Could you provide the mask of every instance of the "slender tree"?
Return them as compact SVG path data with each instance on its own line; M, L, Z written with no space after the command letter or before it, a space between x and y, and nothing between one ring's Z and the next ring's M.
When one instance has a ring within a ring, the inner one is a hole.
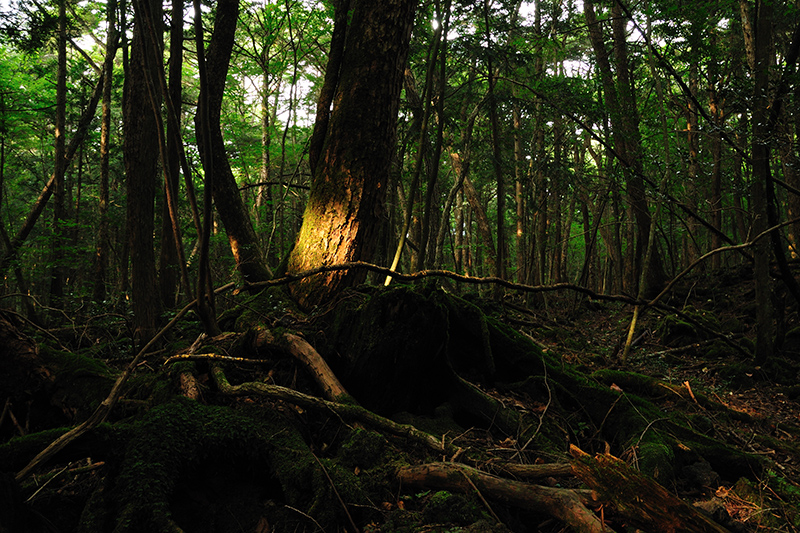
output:
M158 29L156 34L160 36L161 2L154 0L142 0L134 3L135 21L131 45L129 69L126 73L123 112L125 127L124 148L127 192L127 229L129 237L131 298L136 334L140 343L145 343L155 334L162 308L158 290L154 244L154 205L158 173L158 124L154 112L145 112L153 109L147 81L158 79L157 69L161 68L162 57L149 57L147 42L147 16ZM153 98L160 102L160 92L154 92Z

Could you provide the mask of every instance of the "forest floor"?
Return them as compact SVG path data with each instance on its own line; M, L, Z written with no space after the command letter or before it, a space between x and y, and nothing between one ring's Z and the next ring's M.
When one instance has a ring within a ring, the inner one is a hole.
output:
M394 412L391 419L433 433L449 451L431 452L430 442L399 435L368 419L353 423L345 407L335 415L284 396L265 396L253 383L275 384L318 396L321 388L276 344L255 351L258 362L223 363L227 378L250 389L227 393L209 362L171 362L197 338L198 325L189 318L172 332L171 342L139 365L112 421L17 489L10 488L9 477L54 438L32 400L24 413L18 384L2 382L0 393L9 398L0 421L3 443L14 434L33 431L33 435L0 446L0 532L16 530L3 520L25 498L36 519L16 517L30 531L137 531L136 512L167 504L172 517L163 531L430 531L539 532L596 531L569 527L540 508L516 509L469 481L465 495L455 495L457 486L415 485L413 475L398 485L396 473L403 468L450 463L453 459L497 475L508 462L569 464L568 444L591 453L611 453L636 470L644 459L644 433L668 417L685 421L692 430L763 462L749 472L712 461L676 461L674 475L659 479L671 494L703 511L727 529L690 529L696 531L797 533L800 529L800 323L797 304L788 304L776 318L778 343L774 355L761 367L748 354L756 335L753 278L745 268L688 278L670 294L671 310L653 309L641 316L627 361L620 360L633 309L619 302L589 301L570 292L549 293L533 307L519 294L507 293L501 302L470 295L482 310L537 345L555 374L560 366L617 395L590 416L588 406L570 407L568 393L556 399L555 377L542 376L546 391L535 384L521 389L481 384L482 399L524 414L537 426L530 439L508 431L499 420L471 426L481 408L460 419L451 416L454 403L434 394L425 416ZM275 333L297 331L328 359L346 344L333 336L331 321L365 329L348 341L362 347L373 316L386 312L381 350L395 349L393 317L408 317L411 331L423 324L435 331L445 296L407 300L409 294L369 311L375 288L347 296L363 314L347 315L334 307L308 315L270 300L228 301L240 313L223 325L240 330L219 353L236 356L261 323ZM77 424L106 393L68 390L73 386L110 387L109 378L100 367L70 359L70 364L35 363L38 376L46 381L59 372L73 372L61 383L48 381L49 403ZM442 365L419 369L435 357L427 352L387 372L401 383L363 371L375 381L355 396L371 393L408 394L402 411L413 411L416 391L427 394L440 385ZM454 331L469 336L477 323L465 308L450 307L445 322L452 328L439 337L406 338L399 358L441 341L453 343L446 351L467 350L480 335L457 344ZM623 430L604 427L621 410L615 405L629 390L632 410L643 409L639 395L664 415L650 420L633 446ZM609 531L658 533L683 529L663 529L619 504L593 508ZM110 356L109 330L85 327L72 348L120 371L131 359ZM562 472L533 482L545 487L578 489L582 481ZM137 471L143 464L171 475L161 502L157 483ZM16 325L38 341L43 355L54 336ZM296 472L286 475L278 458L292 448ZM175 394L189 395L194 390L202 408L174 401ZM689 434L671 433L672 445L690 450ZM221 449L224 455L247 457L243 473L238 460L208 461ZM277 479L257 479L252 472L263 462ZM59 358L70 350L70 338L58 341ZM290 420L290 425L275 431L272 417ZM144 497L140 509L119 501ZM452 330L458 319L466 321L466 329ZM534 436L545 445L528 447ZM252 442L247 425L255 420ZM124 334L119 334L115 346L124 345Z
M668 305L685 312L697 322L689 323L667 311L650 309L638 322L633 346L625 364L620 359L632 315L630 306L614 303L575 306L575 295L560 293L548 297L547 311L530 312L518 306L506 307L510 319L522 331L534 338L543 350L558 353L565 363L592 371L607 369L639 373L690 390L691 397L702 395L729 410L735 416L720 418L696 401L687 404L675 393L674 402L669 401L669 391L658 405L667 412L680 411L707 415L712 421L708 428L713 437L746 452L768 458L775 468L746 490L735 481L715 478L712 486L686 488L680 476L671 489L686 500L703 508L710 498L723 505L731 520L728 524L732 531L800 532L799 519L786 516L777 505L774 509L753 497L752 488L779 501L787 494L794 496L791 507L800 505L796 498L800 493L800 317L797 304L790 304L790 295L775 299L785 310L776 314L776 343L774 355L762 366L756 365L752 356L720 344L718 333L748 352L752 350L756 334L755 326L754 283L749 268L737 268L689 277L674 289ZM776 476L785 491L779 496L774 490Z

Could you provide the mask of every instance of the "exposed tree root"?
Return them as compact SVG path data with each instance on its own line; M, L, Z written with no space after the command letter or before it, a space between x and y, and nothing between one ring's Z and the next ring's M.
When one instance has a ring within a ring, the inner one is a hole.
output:
M302 363L322 389L325 398L332 401L340 401L346 398L351 402L353 401L339 380L321 356L303 337L290 333L285 333L276 338L268 329L260 328L257 333L255 343L255 348L261 348L270 345L277 345L286 348L292 356Z

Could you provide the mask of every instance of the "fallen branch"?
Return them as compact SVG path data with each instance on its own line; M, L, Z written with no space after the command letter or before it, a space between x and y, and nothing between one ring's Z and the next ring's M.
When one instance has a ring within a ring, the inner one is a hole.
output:
M283 277L271 280L244 284L233 293L236 294L243 291L249 291L288 284L310 276L322 273L353 269L364 269L384 275L390 275L394 280L407 281L415 281L432 277L441 277L464 283L483 285L496 285L523 292L552 292L562 290L570 290L581 293L598 300L617 301L634 305L647 303L625 295L608 295L600 294L585 287L569 283L559 283L551 285L539 285L535 286L516 283L497 277L472 277L445 270L425 270L407 274L399 273L389 268L358 261L318 267L297 273L287 274Z
M562 477L569 477L574 476L571 465L567 463L526 464L506 463L493 465L503 472L510 475L528 479L541 479L551 477L555 478Z
M415 466L402 467L397 472L398 480L407 485L468 492L476 488L488 498L498 500L522 508L549 515L572 527L578 533L614 533L586 506L598 504L592 492L548 487L500 478L459 463L432 463Z
M258 382L247 382L237 385L230 385L220 365L214 365L211 371L212 377L218 388L223 394L238 396L254 395L287 402L304 408L332 412L343 420L350 421L357 421L371 426L382 431L414 441L438 453L454 454L460 451L457 447L420 430L410 425L400 424L380 416L358 405L325 400L296 391L285 387Z

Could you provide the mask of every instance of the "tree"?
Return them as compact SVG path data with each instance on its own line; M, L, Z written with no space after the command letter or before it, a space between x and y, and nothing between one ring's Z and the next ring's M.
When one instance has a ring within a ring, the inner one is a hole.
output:
M239 0L224 0L217 3L214 28L206 55L206 67L208 74L207 90L203 91L195 118L200 153L204 161L209 161L214 169L213 194L217 212L225 228L238 270L246 281L254 282L269 279L271 275L264 262L256 234L248 213L242 201L227 155L221 128L221 111L226 79L230 62L239 7ZM204 113L207 118L208 135L204 134ZM207 103L207 109L203 109L203 102Z
M395 141L396 119L411 31L417 4L417 0L392 0L384 2L351 1L352 17L348 25L343 58L337 76L333 108L314 175L300 233L288 263L289 272L297 272L319 266L358 260L370 260L376 244ZM293 295L305 306L323 303L343 288L364 280L365 271L322 273L292 286Z
M147 20L151 20L155 28L160 28L161 14L161 2L150 0L142 0L134 3L136 17L134 27L129 70L125 77L124 119L126 128L124 141L125 163L127 190L127 230L129 235L131 263L131 296L136 334L141 342L146 342L154 335L161 313L162 305L157 288L156 265L154 247L154 205L157 179L159 175L157 154L159 153L156 112L160 112L160 92L148 89L148 80L158 79L155 68L161 68L161 57L150 57L147 41Z

